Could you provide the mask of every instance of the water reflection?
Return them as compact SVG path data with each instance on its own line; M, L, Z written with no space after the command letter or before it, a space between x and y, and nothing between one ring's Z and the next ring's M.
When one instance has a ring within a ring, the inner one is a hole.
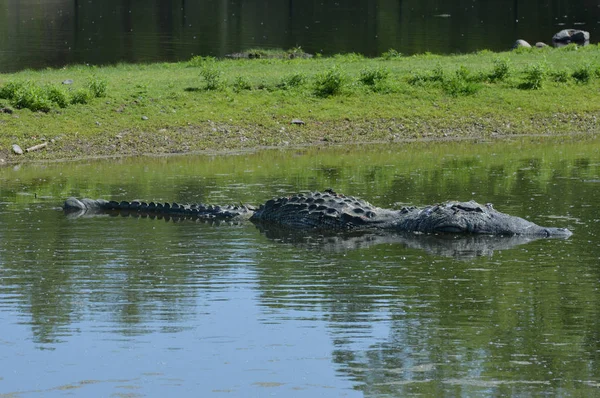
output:
M543 238L532 236L499 236L477 235L459 235L453 234L443 235L385 232L367 232L345 233L341 232L325 234L308 231L298 231L270 224L255 223L258 229L268 238L278 242L288 243L300 248L312 250L321 250L333 252L344 252L349 250L364 249L377 245L396 245L407 248L423 250L429 254L466 260L478 256L493 256L494 252L510 249Z
M600 244L598 237L600 158L596 141L557 144L540 142L488 146L468 144L371 147L263 152L230 157L181 157L23 166L20 170L0 169L0 319L4 320L0 354L0 385L4 393L52 394L73 388L86 395L108 395L134 391L140 395L233 393L239 395L263 395L434 396L597 394L600 299L598 292ZM227 225L126 217L65 218L58 206L68 196L108 197L118 200L132 197L182 201L258 203L281 193L316 189L331 186L386 207L399 203L422 204L453 198L482 198L502 205L502 209L545 225L568 226L575 234L567 241L542 239L506 249L486 246L477 253L463 253L462 241L439 241L434 236L415 241L378 241L378 236L340 238L283 236L260 232L250 223Z
M438 53L464 53L483 49L506 50L519 38L532 42L543 41L549 43L555 33L568 27L589 30L593 41L597 37L600 12L596 5L583 0L566 2L560 0L459 2L436 0L358 0L309 2L297 0L280 1L232 0L125 1L31 0L6 0L0 4L0 49L0 71L63 65L73 63L103 64L121 62L141 62L188 59L194 55L209 55L218 56L258 47L286 49L301 45L308 52L329 54L353 52L374 56L393 48L405 54L429 52Z

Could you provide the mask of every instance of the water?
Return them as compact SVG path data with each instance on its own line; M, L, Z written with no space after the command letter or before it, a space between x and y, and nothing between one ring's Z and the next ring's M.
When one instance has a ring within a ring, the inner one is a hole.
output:
M15 396L203 396L215 393L237 396L479 396L598 395L600 338L599 241L600 147L597 139L484 144L422 144L271 151L224 156L190 156L44 164L0 169L0 393ZM545 225L568 227L575 233L569 240L539 240L493 251L437 250L392 239L343 241L315 236L284 239L265 235L249 223L219 225L189 221L175 222L129 217L67 218L57 207L68 196L213 202L260 202L274 195L326 187L363 197L380 206L420 205L453 198L493 202L498 209Z
M121 62L142 62L186 60L195 55L221 56L251 48L288 48L299 46L311 53L331 54L353 52L376 56L392 48L406 54L429 52L438 53L463 53L486 49L501 51L508 50L517 39L524 39L533 44L538 41L549 43L556 32L566 28L584 29L591 33L591 41L595 43L599 33L600 9L595 2L551 0L457 1L435 0L354 0L336 1L330 0L309 2L304 0L206 0L202 1L118 0L0 0L0 72L77 63L102 64Z

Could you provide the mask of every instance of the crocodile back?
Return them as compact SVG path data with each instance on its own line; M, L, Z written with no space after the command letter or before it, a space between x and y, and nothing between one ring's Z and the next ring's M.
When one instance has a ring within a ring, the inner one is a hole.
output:
M339 194L330 190L323 192L314 192L306 194L301 194L269 200L254 213L250 220L257 224L274 223L280 225L303 229L344 230L350 230L372 228L389 222L391 211L378 208L363 200Z

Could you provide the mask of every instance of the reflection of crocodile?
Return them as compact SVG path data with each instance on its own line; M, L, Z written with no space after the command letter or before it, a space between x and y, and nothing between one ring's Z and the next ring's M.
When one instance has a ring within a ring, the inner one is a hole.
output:
M117 202L113 201L69 198L64 205L65 212L82 214L105 212L136 213L142 215L155 215L159 214L183 218L207 218L227 220L249 219L255 223L266 224L273 224L294 229L332 231L385 230L404 232L435 233L455 233L501 235L554 236L568 237L572 234L568 229L539 226L524 219L496 211L490 204L481 205L473 201L467 202L450 202L421 208L413 207L405 207L399 210L382 209L356 198L343 195L328 190L322 193L299 194L270 200L258 208L246 205L234 206L216 206L199 204L191 205L182 205L174 203Z
M327 252L345 252L356 249L363 249L380 245L387 245L393 247L399 246L411 249L418 249L434 255L466 260L481 256L492 257L495 252L505 250L537 240L546 238L541 236L523 235L502 236L475 234L418 234L407 232L386 233L385 231L362 231L346 233L307 233L307 231L294 230L273 225L256 224L257 228L268 238L275 241L290 244L296 247Z

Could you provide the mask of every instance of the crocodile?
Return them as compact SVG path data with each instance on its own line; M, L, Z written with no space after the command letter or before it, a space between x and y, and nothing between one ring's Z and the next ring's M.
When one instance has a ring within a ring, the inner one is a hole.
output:
M134 201L115 201L69 198L65 202L63 208L66 213L80 215L100 213L129 214L190 219L209 219L225 221L235 221L248 220L258 225L270 225L297 230L342 231L360 231L379 230L431 234L476 234L512 236L517 235L543 237L569 237L572 233L567 228L544 227L516 216L512 216L498 211L490 204L482 205L474 201L463 202L453 201L422 207L404 207L398 210L379 208L361 199L337 193L332 190L321 192L301 193L269 200L265 203L257 207L250 205L220 205L161 203Z

